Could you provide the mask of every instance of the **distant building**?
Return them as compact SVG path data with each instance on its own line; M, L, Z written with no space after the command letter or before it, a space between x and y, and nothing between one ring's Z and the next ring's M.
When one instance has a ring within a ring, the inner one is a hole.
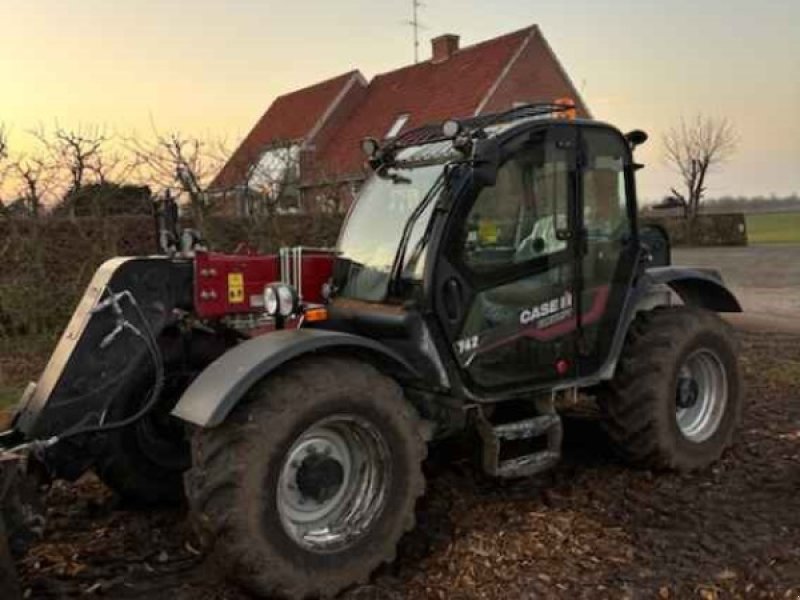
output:
M536 25L464 48L459 47L459 35L445 34L432 40L432 56L429 60L375 76L369 83L357 69L280 97L274 101L224 166L211 185L211 192L223 198L221 204L225 213L248 214L253 208L246 199L261 189L281 189L280 209L300 211L323 207L332 210L346 210L368 173L360 146L363 137L387 139L419 126L452 118L462 118L509 109L520 103L549 102L565 97L574 99L579 116L590 117L589 109Z

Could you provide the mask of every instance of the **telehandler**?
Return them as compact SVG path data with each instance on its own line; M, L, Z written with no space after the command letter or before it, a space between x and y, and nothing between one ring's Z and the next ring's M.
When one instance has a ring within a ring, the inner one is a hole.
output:
M421 467L429 442L470 430L481 440L483 470L498 478L526 478L555 466L561 454L562 423L559 411L580 395L597 399L609 437L631 463L655 469L700 470L719 458L729 444L740 417L742 397L736 346L730 329L717 314L742 310L715 271L672 266L665 232L638 226L633 149L648 137L639 130L624 135L608 124L574 117L574 108L560 104L535 104L501 113L422 127L382 142L367 138L362 145L373 172L350 211L334 250L288 248L273 256L225 255L205 251L194 234L177 232L174 216L163 231L164 255L109 260L97 271L39 381L28 388L1 445L53 477L73 479L90 468L121 496L146 505L186 498L194 517L230 577L260 596L294 598L329 597L367 578L380 564L393 560L400 537L415 526L415 504L426 488Z

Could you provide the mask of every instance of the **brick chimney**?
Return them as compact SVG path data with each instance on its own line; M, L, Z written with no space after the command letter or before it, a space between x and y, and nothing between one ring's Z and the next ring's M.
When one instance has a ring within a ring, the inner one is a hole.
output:
M432 63L439 63L447 61L455 52L459 50L459 36L452 34L445 34L431 39L432 49Z

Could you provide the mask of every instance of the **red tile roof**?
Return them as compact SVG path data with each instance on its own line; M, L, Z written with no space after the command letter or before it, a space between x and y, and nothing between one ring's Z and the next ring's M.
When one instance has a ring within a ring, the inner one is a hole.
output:
M366 136L384 137L399 115L406 113L411 115L403 131L425 124L441 121L451 117L472 116L488 92L534 28L528 28L460 49L444 62L427 61L377 76L371 81L364 99L350 117L320 150L318 158L322 170L342 175L360 173L364 162L359 143Z
M567 96L575 98L580 116L589 116L588 110L538 28L534 25L524 29L456 50L446 60L436 61L430 60L375 76L368 84L357 70L276 99L217 177L212 187L229 188L242 183L245 170L270 142L303 139L313 151L303 159L303 185L310 187L325 182L360 179L366 174L360 142L364 137L384 138L401 114L409 117L398 133L427 124L509 109L515 101L550 101ZM319 129L315 126L324 114L324 126ZM358 87L347 85L353 78L357 78Z
M299 140L305 138L331 105L352 77L357 76L358 72L354 70L336 77L279 97L275 100L249 133L211 184L211 189L223 189L233 187L241 183L246 169L260 154L266 145L280 141Z

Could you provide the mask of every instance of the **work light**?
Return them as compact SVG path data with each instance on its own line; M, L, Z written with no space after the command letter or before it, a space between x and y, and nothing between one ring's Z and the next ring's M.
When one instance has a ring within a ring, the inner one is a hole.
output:
M273 316L277 315L279 310L279 300L277 290L273 285L268 285L264 291L264 303L265 309L268 315Z
M293 287L285 284L279 284L277 287L277 292L279 308L279 313L286 318L296 312L298 301L297 293Z
M290 285L280 282L275 282L266 286L263 293L265 310L270 317L288 317L296 313L299 307L299 299L296 290Z
M453 119L449 119L443 123L442 127L442 131L444 136L449 138L453 138L460 133L461 129L461 124L457 120Z
M380 147L379 142L375 139L370 137L366 137L361 142L361 147L363 151L367 156L367 157L372 158L376 156L378 152Z

